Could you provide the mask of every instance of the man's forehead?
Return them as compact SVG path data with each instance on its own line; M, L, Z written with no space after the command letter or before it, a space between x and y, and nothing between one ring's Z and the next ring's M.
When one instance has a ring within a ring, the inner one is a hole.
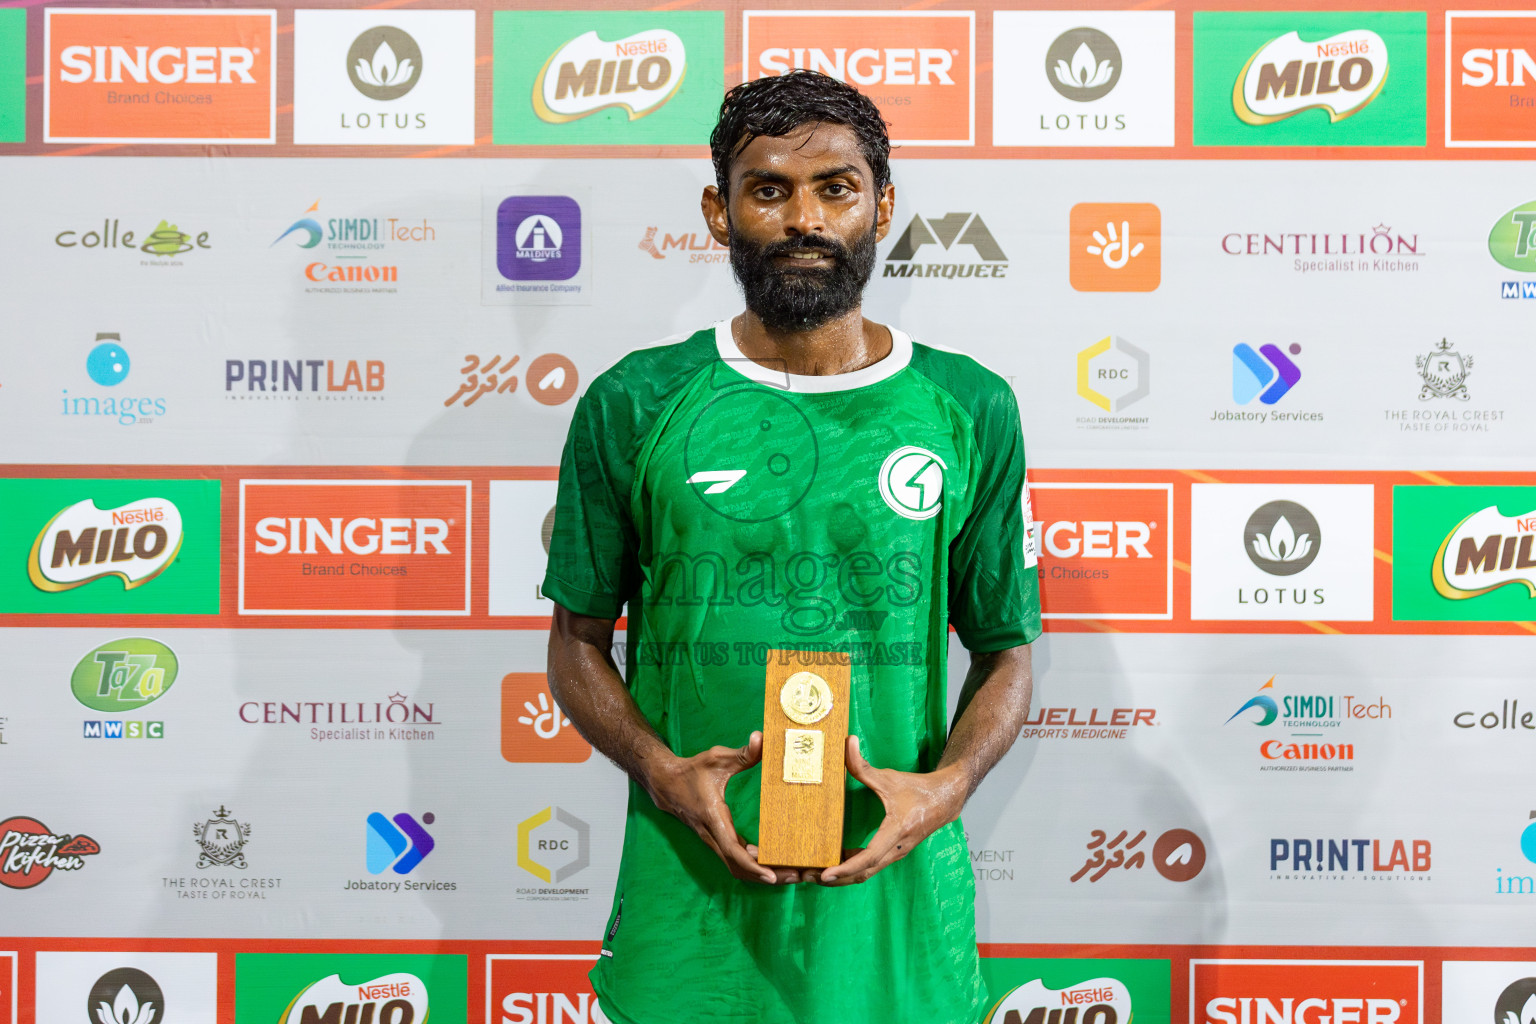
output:
M783 136L757 136L732 159L733 177L761 170L794 176L811 176L829 168L850 167L866 178L872 175L856 134L847 125L812 122L802 126Z

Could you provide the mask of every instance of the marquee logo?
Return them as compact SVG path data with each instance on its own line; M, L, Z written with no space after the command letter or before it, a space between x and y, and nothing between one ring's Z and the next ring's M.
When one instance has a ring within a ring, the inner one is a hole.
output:
M1233 88L1233 108L1239 119L1250 125L1263 125L1288 118L1308 109L1324 109L1333 123L1360 111L1380 93L1390 68L1386 44L1380 35L1367 29L1355 29L1314 42L1303 42L1297 32L1291 32L1265 44L1249 58Z
M1432 569L1435 590L1443 597L1453 600L1474 598L1510 584L1524 584L1527 597L1536 597L1536 554L1532 547L1536 539L1536 509L1520 515L1503 515L1496 505L1490 505L1462 519L1446 536L1436 554Z
M1190 1024L1237 1024L1263 1020L1281 1024L1320 1024L1324 1017L1331 1021L1357 1020L1358 1024L1420 1024L1422 1001L1423 968L1422 961L1358 961L1190 959Z
M1117 619L1168 619L1172 613L1172 487L1166 484L1036 482L1031 487L1035 534L1039 542L1042 614L1046 618Z
M45 11L46 67L44 82L44 140L48 142L259 144L275 142L275 12L270 10L74 9L49 8Z
M1485 148L1498 147L1521 148L1536 146L1536 128L1532 122L1532 108L1536 106L1536 15L1529 11L1447 11L1445 20L1447 77L1445 145L1450 148L1466 147Z
M1003 277L1007 269L1007 257L980 216L969 212L951 212L940 218L915 216L887 254L884 277L927 277L959 278ZM923 247L937 244L953 262L929 263L913 263ZM969 249L956 249L951 246L965 246Z
M870 97L890 123L891 142L912 145L972 145L974 141L974 14L970 12L872 12L746 11L744 17L742 52L746 79L780 75L801 67L819 71L858 88Z
M470 571L470 483L461 481L353 480L242 480L241 489L239 597L241 614L300 615L468 615Z
M589 31L564 44L550 56L535 78L532 101L537 117L554 125L577 120L605 109L620 108L631 122L661 109L682 87L687 67L687 56L682 37L666 28L653 28L610 43L602 39L597 31Z
M339 974L329 976L308 986L296 995L277 1024L301 1024L330 1021L369 1021L378 1024L426 1024L430 1010L428 989L421 977L405 972L395 972L364 981L343 982Z
M553 1024L557 1021L570 1024L610 1024L610 1020L599 1006L588 976L598 954L568 953L548 953L492 954L487 957L487 1020L502 1024Z
M85 865L84 858L99 853L102 848L87 835L55 835L36 818L20 816L0 821L0 885L14 889L32 888L47 880L54 870L77 871Z
M590 865L590 825L563 808L547 807L519 823L517 829L517 865L548 885L559 884Z
M165 498L151 497L104 510L97 507L93 498L82 500L62 510L45 525L34 542L28 560L28 574L34 586L46 592L66 591L109 576L118 576L127 590L149 583L172 563L181 547L183 534L181 514L176 505Z
M164 696L177 678L180 663L173 651L163 643L149 638L129 637L105 643L86 653L77 664L71 676L71 691L78 702L91 709L111 713L131 712L146 706Z

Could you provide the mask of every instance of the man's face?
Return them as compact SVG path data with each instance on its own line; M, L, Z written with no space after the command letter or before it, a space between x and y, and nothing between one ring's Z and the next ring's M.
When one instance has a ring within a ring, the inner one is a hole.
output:
M714 187L707 188L702 206L714 237L730 247L731 264L745 294L747 305L771 330L792 331L813 329L857 307L876 261L875 244L888 233L894 198L892 185L876 192L872 174L851 128L811 123L786 136L754 138L731 162L729 195L722 198Z

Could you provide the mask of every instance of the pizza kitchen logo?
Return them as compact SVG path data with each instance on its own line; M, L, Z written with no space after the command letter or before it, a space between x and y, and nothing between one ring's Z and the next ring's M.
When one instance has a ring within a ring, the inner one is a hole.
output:
M174 561L183 541L182 517L176 505L165 498L147 497L112 509L98 509L93 498L77 502L55 515L37 535L28 557L28 574L34 586L49 593L70 590L109 576L119 576L126 591L151 582Z
M559 124L581 119L604 109L619 108L631 122L658 110L674 97L683 83L687 67L687 56L682 37L666 28L654 28L611 42L603 40L597 31L589 31L564 44L552 54L535 78L532 100L536 115L545 122Z
M14 889L32 888L47 880L54 870L73 872L85 866L85 858L100 853L102 847L87 835L55 834L36 818L19 816L0 821L0 885Z

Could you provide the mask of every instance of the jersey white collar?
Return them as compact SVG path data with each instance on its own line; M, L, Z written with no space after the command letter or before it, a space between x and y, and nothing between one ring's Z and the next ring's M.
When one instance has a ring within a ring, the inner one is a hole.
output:
M736 345L731 332L729 320L714 324L717 352L726 365L748 379L782 390L798 393L827 393L847 391L867 386L887 379L907 366L912 356L912 341L906 333L890 325L885 325L892 335L892 350L882 359L861 369L845 373L824 375L797 375L760 364L746 357Z

